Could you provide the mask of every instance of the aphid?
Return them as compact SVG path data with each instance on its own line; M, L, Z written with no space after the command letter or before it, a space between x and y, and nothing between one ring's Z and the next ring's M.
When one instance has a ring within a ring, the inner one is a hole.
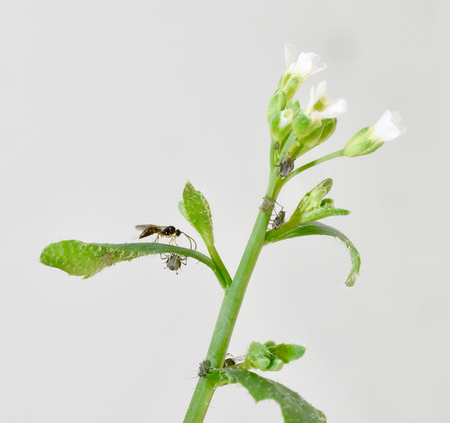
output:
M170 238L169 243L170 244L176 243L175 239L182 234L186 236L190 243L190 247L192 250L192 242L197 250L197 247L196 241L185 233L178 229L173 226L160 226L154 225L148 224L150 225L135 225L136 230L142 231L138 239L141 239L152 235L156 233L157 236L154 242L158 241L160 237Z
M271 212L273 207L274 207L275 201L275 199L271 198L270 198L266 196L264 199L263 203L260 207L261 211L262 211L265 213Z
M278 173L279 176L284 177L288 176L293 170L294 168L294 161L293 159L289 157L285 157L281 163L280 166L280 170Z
M285 218L286 212L282 210L276 215L272 223L272 229L276 230L277 229L285 222Z
M168 255L165 254L160 257L164 260L166 260L166 266L169 270L176 271L176 274L178 274L178 270L180 269L182 264L187 266L187 257L185 256L181 256L176 254L172 254Z
M211 364L209 360L204 360L199 364L198 375L200 377L204 376L209 372L211 368Z
M114 265L114 261L112 257L107 253L106 252L102 252L102 260L105 264L106 266L110 266Z
M239 365L244 363L245 361L245 356L240 356L236 357L233 357L225 359L224 362L223 367L231 367Z

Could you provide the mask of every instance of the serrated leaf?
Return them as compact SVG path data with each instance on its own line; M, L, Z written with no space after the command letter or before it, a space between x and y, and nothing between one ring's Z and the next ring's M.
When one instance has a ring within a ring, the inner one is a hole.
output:
M202 193L194 188L190 182L187 182L183 192L183 201L179 203L179 209L181 213L187 220L197 231L200 234L206 245L213 245L214 243L212 217L210 207L206 199Z
M359 276L361 261L359 253L353 244L343 233L332 227L319 222L301 223L290 228L287 224L283 225L278 230L270 230L266 232L266 243L271 243L302 236L317 235L322 235L331 236L339 239L346 244L348 250L351 258L352 266L350 273L345 284L350 287L355 284L357 276Z
M84 276L85 279L91 277L107 267L122 261L129 261L139 257L151 254L170 253L191 257L202 262L208 266L218 275L215 265L207 256L194 250L176 246L160 243L141 243L119 244L104 244L86 243L75 240L67 240L51 244L46 247L41 254L40 260L43 264L60 269L66 272L70 275L79 276Z
M269 399L276 401L280 406L285 423L322 423L326 422L326 418L322 411L316 409L298 394L280 383L262 377L252 372L246 370L225 368L220 372L224 372L228 378L232 383L239 383L247 389L256 402Z

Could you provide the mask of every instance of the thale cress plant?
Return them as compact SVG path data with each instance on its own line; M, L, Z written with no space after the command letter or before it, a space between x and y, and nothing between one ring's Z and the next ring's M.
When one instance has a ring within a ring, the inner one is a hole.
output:
M333 185L332 179L328 178L320 182L300 199L296 208L290 213L277 203L278 196L285 185L305 171L326 161L340 157L352 158L373 153L385 143L404 133L406 128L399 125L400 115L396 112L385 111L376 124L359 130L341 149L307 163L299 163L304 154L329 139L335 132L339 115L346 113L346 102L341 99L332 102L326 95L326 81L311 89L309 103L303 108L295 95L307 77L322 71L326 66L315 53L297 53L294 45L286 44L285 49L286 68L268 105L267 116L270 133L270 170L268 186L257 214L255 225L235 275L231 277L216 248L210 207L204 195L188 182L183 190L183 199L179 204L180 212L199 234L207 248L207 254L198 252L195 239L171 225L161 226L153 224L137 225L136 229L143 231L140 238L156 234L155 242L116 244L97 244L68 240L51 244L42 251L41 260L43 264L61 269L69 274L89 278L107 267L150 254L159 254L169 270L176 272L192 258L211 268L224 293L223 300L208 350L199 367L197 385L185 417L184 423L203 422L215 390L224 385L237 383L243 386L256 401L271 399L279 404L285 422L313 423L326 421L325 415L306 401L300 395L281 384L261 376L253 371L274 372L282 370L286 364L303 356L305 347L293 344L277 344L270 340L251 343L245 356L231 357L227 351L246 289L262 248L268 244L307 235L325 235L337 238L345 244L350 254L352 266L345 284L351 288L359 275L360 255L349 239L338 230L318 221L331 216L341 216L349 214L348 210L335 207L333 199L327 197ZM189 241L189 249L176 244L181 234Z

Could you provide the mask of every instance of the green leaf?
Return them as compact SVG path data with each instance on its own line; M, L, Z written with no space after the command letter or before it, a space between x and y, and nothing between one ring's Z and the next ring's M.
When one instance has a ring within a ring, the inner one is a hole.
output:
M349 215L351 212L345 209L337 209L333 207L320 207L320 208L304 213L301 217L302 223L305 223L322 219L333 216L338 216Z
M68 240L50 244L41 252L40 260L43 264L60 269L66 272L70 275L79 276L84 276L85 279L91 277L107 267L122 261L130 261L136 258L151 254L169 253L191 257L205 264L213 270L219 279L219 275L213 262L207 256L194 250L161 243L141 243L119 244L104 244L86 243L75 240Z
M213 229L212 219L210 207L204 195L199 191L194 189L193 185L189 182L187 182L183 192L183 200L179 204L179 209L181 213L186 219L197 231L201 236L207 246L214 244Z
M265 238L267 243L271 243L302 236L317 235L322 235L331 236L339 239L346 244L348 250L351 257L352 267L346 282L344 283L349 287L354 286L357 276L359 276L361 261L359 253L352 243L343 233L332 227L319 222L311 222L309 223L303 223L290 227L286 224L281 226L278 230L267 230Z
M326 422L326 418L324 414L315 408L305 400L298 394L285 386L269 379L264 378L252 372L246 370L225 368L219 372L224 373L231 383L239 383L247 389L256 402L269 399L276 401L280 406L285 423L322 423Z
M245 357L245 362L238 368L245 369L258 369L264 371L278 371L282 369L283 365L300 358L304 355L306 348L302 346L294 344L280 344L276 345L273 341L269 341L264 344L254 341L250 345Z
M268 346L269 351L274 355L280 359L285 364L298 359L304 355L306 348L302 346L294 344L280 344Z

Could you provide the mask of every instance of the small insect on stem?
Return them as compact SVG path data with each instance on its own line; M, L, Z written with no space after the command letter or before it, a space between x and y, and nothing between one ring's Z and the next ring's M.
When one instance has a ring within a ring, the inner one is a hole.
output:
M263 204L260 206L260 210L264 212L264 213L268 213L271 212L273 208L275 203L275 199L265 196L263 200Z
M239 356L237 357L231 357L224 360L223 368L224 367L231 367L243 364L245 361L245 356Z
M199 364L198 375L200 377L202 377L206 375L211 369L211 364L209 360L204 360Z
M285 218L286 212L282 210L276 215L272 223L272 229L276 230L277 229L285 222Z
M138 238L141 239L152 235L157 233L157 236L154 242L158 241L160 237L164 237L169 238L169 244L173 244L177 245L176 240L181 234L185 235L189 241L191 250L193 245L195 250L197 249L196 241L185 233L178 229L173 226L160 226L148 224L148 225L135 225L135 229L142 232Z
M279 166L280 166L280 169L278 173L279 176L284 177L288 176L293 170L294 168L294 161L293 159L289 157L285 157Z
M166 260L166 266L169 270L176 271L177 276L178 275L178 271L181 267L182 264L187 266L187 258L186 256L182 256L175 254L169 254L171 255L163 254L165 255L161 255L161 259Z
M104 262L106 266L111 266L115 264L113 259L108 253L104 252L102 252L102 261Z

